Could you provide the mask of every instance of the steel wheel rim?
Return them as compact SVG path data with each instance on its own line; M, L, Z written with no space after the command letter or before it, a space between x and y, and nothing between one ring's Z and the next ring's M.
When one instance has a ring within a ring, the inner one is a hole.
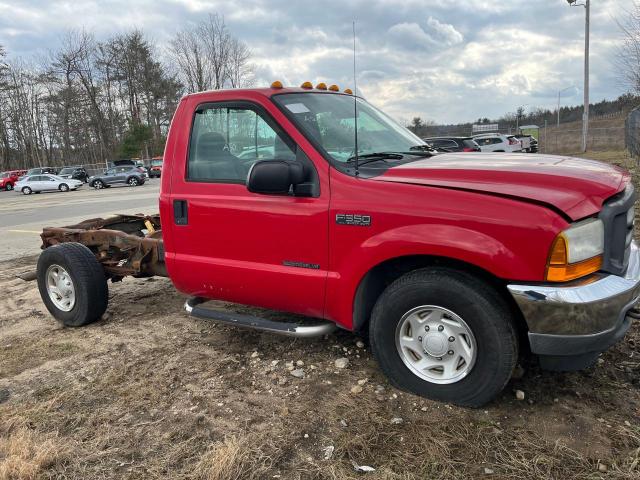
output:
M431 383L440 384L450 384L458 382L467 376L473 368L477 357L477 344L472 330L462 318L453 312L443 307L431 305L426 305L414 308L404 314L397 326L395 334L395 341L398 354L405 365L418 377Z
M59 309L66 312L70 311L74 308L76 299L74 284L68 272L61 266L53 264L46 270L46 286L49 297L53 304Z

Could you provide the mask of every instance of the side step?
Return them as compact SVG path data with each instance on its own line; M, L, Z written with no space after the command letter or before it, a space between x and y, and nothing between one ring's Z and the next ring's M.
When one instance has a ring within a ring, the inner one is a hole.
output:
M206 308L200 305L209 300L199 297L195 297L185 301L185 310L191 316L211 320L225 324L248 328L288 336L308 338L319 337L332 332L336 329L336 325L332 322L318 320L312 323L306 324L299 324L288 322L280 322L254 316L227 312L219 310Z

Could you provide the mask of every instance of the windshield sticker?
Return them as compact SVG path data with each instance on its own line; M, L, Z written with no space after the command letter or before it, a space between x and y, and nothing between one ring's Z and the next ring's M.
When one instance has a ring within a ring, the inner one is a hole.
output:
M286 106L289 110L290 111L295 114L311 112L310 111L303 103L293 103L291 104L287 104Z

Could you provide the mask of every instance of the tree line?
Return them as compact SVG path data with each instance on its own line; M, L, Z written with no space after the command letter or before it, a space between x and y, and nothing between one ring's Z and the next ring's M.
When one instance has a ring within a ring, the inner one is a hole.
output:
M173 113L182 95L197 91L248 86L252 81L251 53L246 45L231 34L222 17L212 14L205 20L176 33L166 49L160 49L139 29L117 34L100 42L89 32L82 30L68 31L62 38L59 47L42 59L11 58L0 44L0 171L38 166L82 165L100 163L119 158L146 158L162 154L166 135Z

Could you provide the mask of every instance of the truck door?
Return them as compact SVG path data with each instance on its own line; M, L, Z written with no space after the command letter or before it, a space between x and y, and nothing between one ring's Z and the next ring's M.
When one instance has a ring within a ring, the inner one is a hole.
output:
M172 279L178 288L189 294L275 309L280 309L322 318L328 262L328 210L329 190L320 192L317 170L302 150L263 107L248 101L200 104L189 120L191 127L189 143L182 168L176 172L179 160L173 160L171 176L171 200L173 207L172 239L168 244L167 265ZM312 196L268 195L249 192L245 184L249 168L257 161L282 160L302 163L310 178L317 182L317 193Z

